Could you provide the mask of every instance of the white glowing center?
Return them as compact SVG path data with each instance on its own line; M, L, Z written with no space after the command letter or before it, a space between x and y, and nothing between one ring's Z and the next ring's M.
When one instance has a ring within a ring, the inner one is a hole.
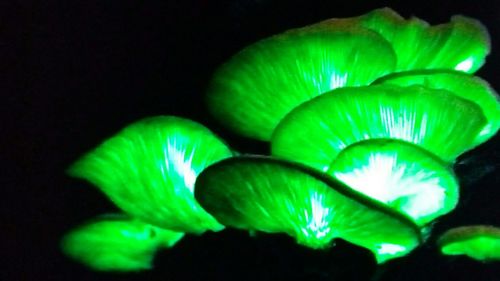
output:
M344 87L346 84L347 79L349 74L345 73L342 75L336 74L338 73L333 73L330 79L330 89L335 89L340 87Z
M421 142L427 132L427 125L428 121L427 119L427 115L420 116L416 116L415 112L394 112L392 108L388 107L380 107L380 116L382 117L382 121L390 134L391 138L394 138L408 141L417 144Z
M186 155L185 149L181 149L177 148L175 139L172 144L170 141L164 150L163 149L166 167L169 173L174 172L178 175L183 178L184 184L193 194L194 190L194 184L197 176L197 172L193 169L192 162L194 154L194 150L192 150L190 154Z
M335 177L344 182L352 188L382 202L389 204L393 202L397 203L406 213L415 218L429 214L441 208L445 198L445 190L439 185L439 177L434 176L430 173L407 165L398 161L396 154L371 154L367 164L356 168L350 171L335 172Z
M321 238L325 236L329 233L331 229L328 222L332 220L331 216L333 216L332 209L324 206L324 194L314 193L311 199L311 209L306 211L304 215L307 223L306 227L301 230L307 236L314 235L315 238Z

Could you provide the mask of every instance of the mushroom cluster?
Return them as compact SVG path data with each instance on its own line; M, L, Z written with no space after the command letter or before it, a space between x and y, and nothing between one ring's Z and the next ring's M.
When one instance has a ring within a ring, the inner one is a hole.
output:
M70 232L63 240L63 249L66 254L94 269L128 271L149 268L156 250L174 245L185 234L199 234L231 227L251 231L288 234L301 245L315 249L333 247L335 239L342 239L372 251L378 263L406 255L426 241L437 218L452 211L459 202L459 184L452 167L458 156L482 144L496 134L500 127L500 104L498 96L488 83L472 74L483 65L490 50L489 34L478 21L462 16L454 16L449 23L433 26L418 18L405 19L386 7L355 18L326 20L309 26L293 29L252 44L233 56L216 71L206 94L208 109L220 123L236 134L269 143L271 155L255 155L236 153L223 141L203 125L180 117L160 116L141 120L127 127L78 160L69 170L70 175L87 180L96 186L124 212L120 217L102 217ZM454 237L441 240L440 245L458 241ZM124 242L134 247L120 247Z

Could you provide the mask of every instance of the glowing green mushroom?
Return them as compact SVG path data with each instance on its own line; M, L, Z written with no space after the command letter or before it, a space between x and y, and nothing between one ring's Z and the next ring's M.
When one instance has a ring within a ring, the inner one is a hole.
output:
M435 156L413 144L397 140L383 139L372 139L355 143L342 150L329 168L327 173L335 177L350 187L368 196L386 204L395 210L409 215L418 225L423 226L436 218L453 210L458 203L459 193L459 187L458 182L451 168Z
M418 227L407 217L347 187L342 183L327 175L291 162L271 158L246 156L228 159L211 166L201 173L196 183L195 195L199 202L224 225L242 229L272 233L285 233L295 238L298 243L314 249L330 247L333 239L340 238L369 249L374 253L379 262L405 255L420 244L420 233Z
M483 261L500 261L500 228L486 225L477 225L473 226L464 226L451 229L444 233L438 240L438 244L441 250L444 255L465 255L476 260Z
M376 81L375 84L386 84L402 86L421 85L434 89L442 89L450 91L458 96L471 101L479 105L486 117L488 122L478 136L476 143L479 144L484 142L496 134L500 127L500 99L497 93L491 88L487 82L478 77L472 76L462 72L445 70L432 70L428 71L422 70L397 73L388 75Z
M218 69L214 75L207 93L207 101L210 112L223 124L232 130L247 137L267 141L278 123L286 114L301 103L330 90L340 87L367 85L379 77L394 71L396 60L394 51L388 42L375 32L361 28L354 29L345 27L337 30L325 31L303 31L299 29L290 31L265 39L247 47L235 55Z
M362 140L377 138L387 138L403 140L417 145L433 153L447 162L452 162L461 154L474 147L476 138L485 125L486 120L479 106L444 90L427 89L421 86L403 87L388 85L337 89L322 95L296 108L285 117L276 129L271 142L272 154L281 157L306 164L322 171L327 171L330 164L345 147Z
M189 120L171 116L148 118L134 123L106 141L78 161L70 168L69 173L74 176L88 180L95 185L111 199L117 206L130 215L153 225L182 232L202 233L207 230L222 230L222 226L195 201L193 194L194 183L198 174L207 166L232 155L231 151L222 141L206 128L199 124Z
M94 270L103 271L137 271L151 269L155 253L162 248L169 248L173 246L183 237L183 233L175 232L155 227L136 220L125 217L103 217L93 221L82 225L72 230L64 236L61 245L63 252L70 257Z
M416 69L452 69L469 73L473 73L485 63L485 57L489 54L491 47L489 35L486 29L479 21L463 16L453 16L450 22L433 26L415 16L407 20L389 8L375 10L358 17L343 19L330 19L308 27L314 29L337 29L340 23L347 26L358 26L371 29L377 32L391 43L397 55L397 71L402 71Z

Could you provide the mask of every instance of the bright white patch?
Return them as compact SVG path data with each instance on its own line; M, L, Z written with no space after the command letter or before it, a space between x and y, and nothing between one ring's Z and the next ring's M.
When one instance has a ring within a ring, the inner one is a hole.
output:
M382 118L383 123L387 129L391 137L394 138L408 141L416 144L420 143L424 136L426 135L427 131L428 116L424 115L418 118L417 119L416 113L412 111L394 112L393 108L387 107L380 107L380 114ZM418 128L418 131L414 130Z
M193 194L194 190L194 184L198 173L194 170L193 171L192 162L194 154L194 149L190 155L186 155L186 150L177 148L175 138L172 144L170 141L164 150L165 163L169 173L174 172L183 178L185 187L186 186Z
M405 167L396 167L396 163L397 159L389 155L371 154L367 165L355 169L355 170L347 172L336 172L335 176L353 188L371 197L386 203L394 197L394 189L398 189L398 185L403 176Z
M414 218L418 218L432 213L441 208L445 200L445 191L440 185L439 178L428 172L423 171L399 162L396 154L372 154L366 164L349 171L336 172L335 177L342 181L352 188L389 205L394 202L405 212Z
M472 68L473 64L473 58L469 58L459 63L455 68L455 70L460 71L467 72Z
M492 133L493 129L493 124L489 123L491 124L488 124L483 128L479 134L479 136L484 136Z
M377 249L378 254L386 254L393 255L406 250L406 248L400 245L392 244L384 243L386 244L382 244L378 245L378 251Z
M311 212L306 211L305 218L307 222L307 226L301 230L308 237L312 236L315 238L321 238L325 236L330 232L329 221L331 221L332 209L324 206L323 194L314 193L311 199Z
M340 87L344 87L346 85L347 77L348 79L348 74L346 73L343 75L342 76L336 73L333 73L330 79L330 89L335 89Z

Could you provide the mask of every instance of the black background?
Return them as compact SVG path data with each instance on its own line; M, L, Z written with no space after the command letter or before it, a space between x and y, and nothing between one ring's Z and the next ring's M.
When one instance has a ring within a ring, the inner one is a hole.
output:
M346 17L359 15L387 5L406 17L414 15L435 24L448 21L451 15L464 14L481 20L491 33L493 48L486 64L477 74L500 90L500 6L494 1L392 1L282 1L260 0L210 1L197 0L175 1L27 1L1 2L0 40L2 113L6 114L1 128L4 164L1 182L3 192L1 232L6 235L2 242L0 280L306 280L367 280L375 273L380 280L500 280L500 264L484 264L460 257L441 257L434 246L435 236L408 257L391 262L384 267L376 270L371 257L366 251L339 241L338 246L327 252L310 251L297 246L289 239L279 235L251 238L241 232L229 230L220 233L185 237L174 249L158 254L153 271L134 274L104 274L91 272L61 255L58 246L59 239L65 231L92 217L116 210L105 197L87 183L69 178L64 174L65 168L79 156L127 124L143 117L163 114L187 117L204 124L226 139L239 150L266 154L267 145L241 139L224 130L209 117L202 102L204 89L216 66L243 47L269 35L332 17ZM497 138L462 157L455 168L462 181L462 199L456 211L438 221L433 232L438 234L453 226L468 224L500 224L499 157Z

